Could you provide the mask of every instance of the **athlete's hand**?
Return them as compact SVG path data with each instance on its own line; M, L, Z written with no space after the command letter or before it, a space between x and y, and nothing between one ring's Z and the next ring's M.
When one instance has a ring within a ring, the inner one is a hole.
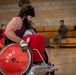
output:
M22 38L19 43L22 48L22 51L25 52L27 50L28 46L26 42L25 42Z

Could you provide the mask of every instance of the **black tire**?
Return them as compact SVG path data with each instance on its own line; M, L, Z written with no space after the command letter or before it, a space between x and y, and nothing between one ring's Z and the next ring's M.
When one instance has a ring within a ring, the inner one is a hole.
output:
M1 72L0 70L0 75L3 75Z
M44 60L46 63L47 65L48 63L48 56L46 50L44 53Z
M28 70L22 75L26 75L30 70L32 66L33 62L33 57L31 49L28 47L28 51L29 51L31 57L30 64Z
M46 51L44 52L45 58L44 59L47 65L49 62L48 56ZM54 71L52 72L48 72L44 75L55 75Z
M55 72L54 71L49 74L51 75L55 75Z
M53 72L48 73L50 72L48 72L44 75L55 75L55 74L54 70Z

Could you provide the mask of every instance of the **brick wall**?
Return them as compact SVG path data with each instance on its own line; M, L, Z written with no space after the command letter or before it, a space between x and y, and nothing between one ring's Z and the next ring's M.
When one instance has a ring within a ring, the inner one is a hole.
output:
M62 18L64 20L66 25L76 25L76 0L31 0L31 3L35 9L36 15L36 17L34 19L34 25L40 25L45 26L46 25L50 26L55 25L59 25L59 22ZM4 23L5 24L6 24L10 21L13 16L16 16L20 8L19 8L17 3L18 3L19 0L14 0L16 1L12 0L1 0L0 3L0 24Z

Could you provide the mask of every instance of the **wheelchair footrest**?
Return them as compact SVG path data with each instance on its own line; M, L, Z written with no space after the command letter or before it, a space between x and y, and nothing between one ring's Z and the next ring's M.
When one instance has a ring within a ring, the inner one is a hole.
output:
M59 69L57 68L56 68L55 64L51 64L50 66L49 64L48 71L50 72L52 72Z
M48 66L50 67L46 66L43 62L40 66L40 64L36 65L33 65L30 71L27 75L44 75L48 72L52 72L56 70L57 69L54 65L52 66Z

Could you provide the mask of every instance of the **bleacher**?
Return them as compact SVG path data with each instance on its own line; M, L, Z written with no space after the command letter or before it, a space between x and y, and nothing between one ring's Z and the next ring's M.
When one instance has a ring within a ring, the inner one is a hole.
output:
M55 44L54 43L52 37L58 35L58 31L57 33L59 26L38 26L36 27L35 27L37 31L37 34L41 34L42 35L47 39L48 37L49 41L46 43L50 42L49 46L52 47L54 47ZM68 28L68 34L67 32L68 37L67 38L62 40L61 43L61 47L75 47L76 45L76 31L74 31L74 26L72 25L67 26Z

